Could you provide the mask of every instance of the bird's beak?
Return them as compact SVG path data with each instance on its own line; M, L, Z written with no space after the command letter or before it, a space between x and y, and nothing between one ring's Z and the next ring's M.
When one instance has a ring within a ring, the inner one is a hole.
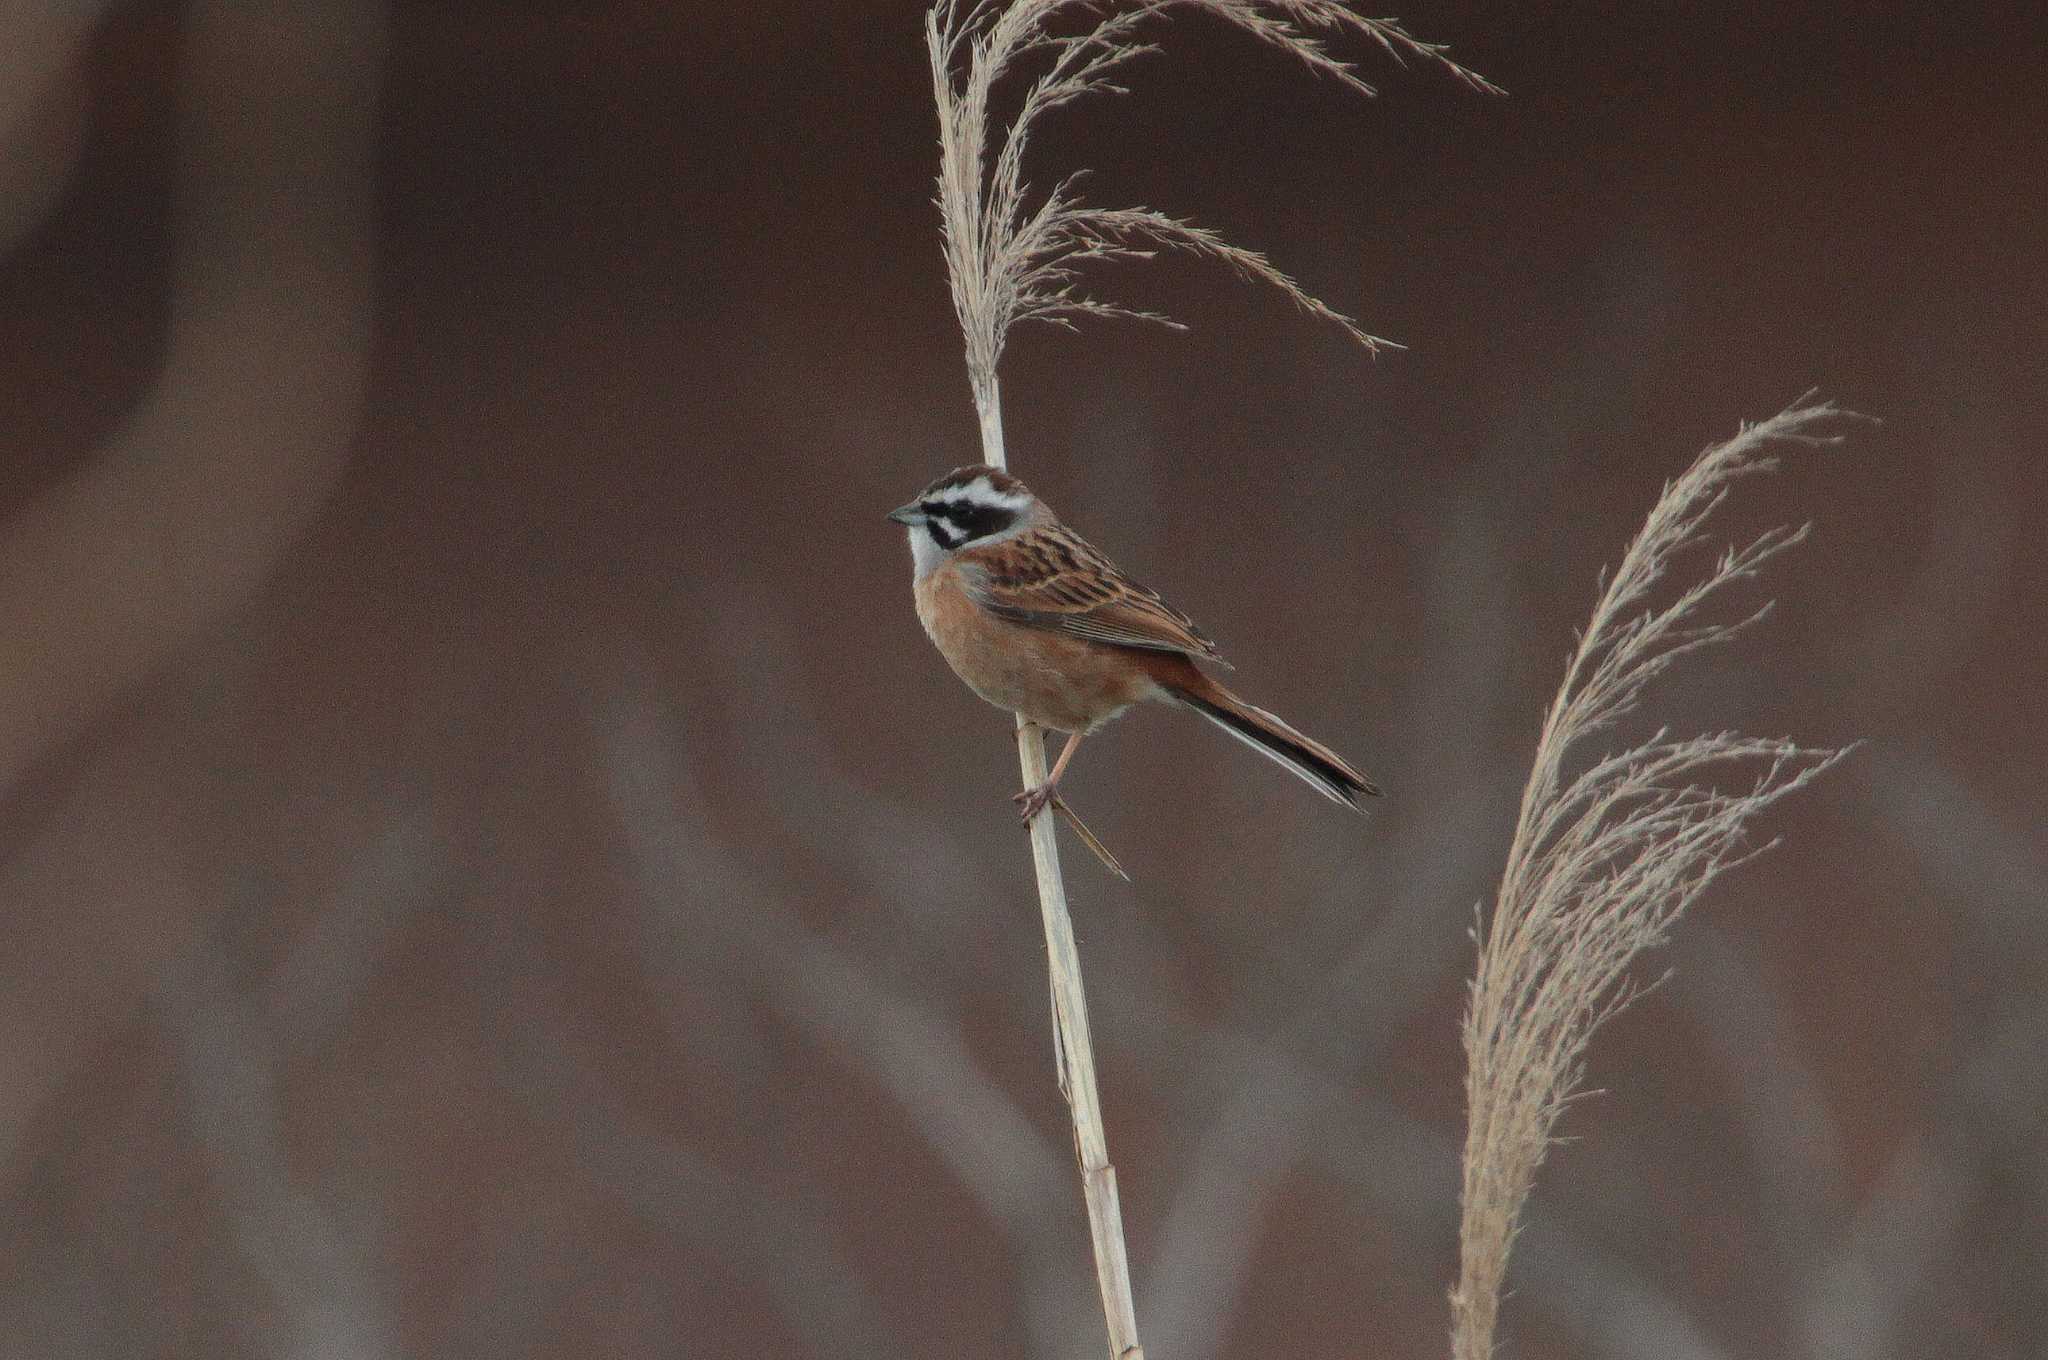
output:
M914 527L926 523L928 518L915 501L888 512L887 519L901 524Z

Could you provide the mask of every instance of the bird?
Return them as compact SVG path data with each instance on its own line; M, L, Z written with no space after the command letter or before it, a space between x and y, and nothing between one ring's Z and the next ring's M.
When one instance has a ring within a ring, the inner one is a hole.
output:
M1363 812L1360 795L1377 796L1382 790L1342 756L1226 688L1197 663L1231 668L1210 638L1185 615L1130 577L1065 523L1017 478L992 465L962 466L934 481L886 517L906 527L912 557L915 610L923 628L955 673L981 698L1036 725L1070 734L1045 782L1014 796L1027 823L1051 801L1080 741L1140 701L1160 701L1186 707L1279 764L1331 800Z

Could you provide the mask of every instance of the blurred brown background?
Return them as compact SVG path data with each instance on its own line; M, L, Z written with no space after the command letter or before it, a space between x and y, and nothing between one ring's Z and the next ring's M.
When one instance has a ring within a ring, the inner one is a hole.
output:
M881 512L977 450L929 200L935 148L917 5L44 0L0 14L0 771L0 1356L1091 1356L1103 1344L1064 1112L1052 1082L1043 964L1005 720L956 684L911 619L904 544ZM1723 533L1812 518L1817 534L1765 584L1779 612L1655 693L1652 719L1870 744L1770 826L1788 845L1715 889L1660 960L1675 976L1607 1031L1516 1256L1508 1353L1526 1357L2048 1356L2048 840L2044 840L2042 348L2048 269L2040 36L2013 7L1589 5L1512 11L1448 2L1401 16L1513 92L1497 102L1358 53L1387 96L1368 105L1205 22L1178 21L1127 99L1072 110L1037 145L1039 179L1090 163L1096 200L1182 211L1260 249L1406 352L1375 362L1218 269L1167 260L1097 281L1194 328L1020 332L1004 373L1014 465L1067 516L1219 637L1248 693L1355 757L1392 791L1372 821L1349 819L1184 714L1136 714L1079 761L1070 795L1137 877L1128 888L1067 851L1149 1354L1444 1355L1462 1110L1456 1025L1474 911L1497 872L1537 722L1601 566L1697 447L1812 387L1887 422L1741 489Z

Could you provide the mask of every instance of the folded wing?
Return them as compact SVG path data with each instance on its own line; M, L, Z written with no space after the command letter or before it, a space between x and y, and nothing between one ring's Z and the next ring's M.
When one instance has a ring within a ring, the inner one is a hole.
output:
M1056 631L1111 645L1178 653L1224 664L1213 642L1185 615L1165 603L1157 593L1127 577L1102 554L1063 526L1048 526L962 554L963 580L974 602L999 617L1026 626Z

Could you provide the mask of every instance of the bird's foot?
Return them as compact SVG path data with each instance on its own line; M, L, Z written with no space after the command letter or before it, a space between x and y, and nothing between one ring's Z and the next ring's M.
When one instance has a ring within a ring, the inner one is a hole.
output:
M1022 821L1027 824L1057 796L1057 781L1050 780L1040 785L1012 796L1012 801L1018 804Z

